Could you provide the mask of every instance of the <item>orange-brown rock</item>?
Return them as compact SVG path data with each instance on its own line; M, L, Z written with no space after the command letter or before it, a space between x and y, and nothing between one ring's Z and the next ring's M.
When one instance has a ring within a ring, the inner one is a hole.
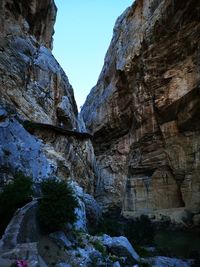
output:
M200 2L193 0L137 0L117 20L112 40L105 58L104 66L96 86L91 91L82 110L82 114L87 127L94 135L94 146L99 168L99 178L97 184L97 196L103 202L105 207L121 207L124 215L129 216L134 216L141 213L157 215L161 214L171 216L185 209L195 213L200 211L200 111Z

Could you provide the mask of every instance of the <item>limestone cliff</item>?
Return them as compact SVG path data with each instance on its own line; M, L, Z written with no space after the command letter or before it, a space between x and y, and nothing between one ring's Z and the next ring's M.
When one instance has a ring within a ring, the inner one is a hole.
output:
M157 216L164 215L175 216L184 209L198 213L200 209L200 121L200 87L200 2L195 0L137 0L117 19L112 40L105 58L105 62L97 84L91 91L81 112L87 127L94 135L94 147L99 167L99 177L96 190L97 197L109 208L122 207L124 216L133 216L143 213L152 214Z
M68 137L50 130L38 129L34 129L34 135L29 133L23 126L23 121L26 120L60 126L69 130L75 129L80 132L85 130L83 122L79 118L72 88L65 73L53 56L51 51L52 45L53 26L55 21L56 13L56 7L53 0L42 1L34 0L28 1L16 0L1 0L0 5L0 87L1 92L0 98L0 180L2 184L9 179L16 171L21 171L37 180L43 179L52 176L57 176L64 179L72 178L76 180L89 191L93 191L94 172L93 159L93 149L89 140L83 141L78 140L74 137Z

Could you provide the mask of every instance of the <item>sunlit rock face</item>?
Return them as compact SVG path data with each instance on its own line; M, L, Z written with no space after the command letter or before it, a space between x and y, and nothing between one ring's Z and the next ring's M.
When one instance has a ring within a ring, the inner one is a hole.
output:
M112 40L105 58L105 62L97 84L91 91L82 110L82 114L87 127L94 135L94 147L99 167L99 177L96 190L97 197L103 202L106 208L121 207L124 215L132 217L142 213L159 216L164 215L175 217L185 209L194 212L199 212L200 202L200 139L199 135L200 125L200 48L200 2L193 0L138 0L117 19Z
M79 118L72 88L65 73L53 56L51 51L52 43L53 26L55 21L56 13L56 7L53 0L41 1L32 0L30 1L19 1L1 0L0 5L0 87L1 92L0 97L0 166L1 180L6 180L10 177L17 171L21 171L27 175L31 176L35 179L41 179L56 175L61 178L66 179L70 178L78 181L85 188L91 192L93 191L94 171L94 157L92 145L89 140L84 141L71 137L67 137L48 130L35 129L32 136L22 126L22 120L27 120L59 126L65 127L71 130L84 131L84 124L81 118Z

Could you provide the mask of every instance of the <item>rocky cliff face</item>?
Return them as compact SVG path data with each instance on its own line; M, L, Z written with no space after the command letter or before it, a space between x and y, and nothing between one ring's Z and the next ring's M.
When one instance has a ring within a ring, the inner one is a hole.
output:
M12 177L19 170L37 180L57 176L63 179L72 179L78 181L87 191L92 192L96 186L96 195L106 208L122 208L124 216L135 216L142 213L157 215L169 215L174 218L185 209L198 214L200 205L200 181L199 177L200 163L199 115L200 45L200 4L193 0L138 0L119 17L116 24L112 41L105 58L105 63L97 84L92 90L79 116L74 98L73 91L67 77L51 53L53 28L56 14L56 8L53 0L43 1L1 0L0 5L0 120L0 179L1 185ZM81 140L61 134L50 129L37 128L28 133L22 121L27 120L76 130L80 132L86 131L82 115L88 130L94 134L93 143L97 160L97 165L90 140Z
M194 212L199 212L200 206L200 140L199 136L200 88L200 2L193 0L136 0L118 19L115 26L113 38L105 58L104 66L96 86L91 91L81 112L87 127L94 135L94 147L99 167L99 177L96 190L97 197L109 208L122 207L124 216L135 216L142 213L152 214L157 216L164 215L176 216L185 209Z
M73 90L63 70L53 56L51 51L52 43L53 26L55 21L56 12L56 8L53 0L43 1L33 0L29 1L1 0L0 5L0 88L1 92L0 99L0 165L1 183L7 181L15 172L20 171L31 176L36 180L43 179L52 176L57 176L64 179L72 178L76 180L89 191L93 192L94 170L93 148L89 140L78 140L73 137L68 137L50 130L34 129L34 135L29 133L23 126L23 121L26 120L54 125L55 126L61 126L70 130L76 128L77 131L84 131L84 124L78 116L77 108L74 98Z

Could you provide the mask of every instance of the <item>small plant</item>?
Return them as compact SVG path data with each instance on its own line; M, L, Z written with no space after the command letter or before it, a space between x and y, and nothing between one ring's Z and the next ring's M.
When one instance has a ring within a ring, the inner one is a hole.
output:
M30 201L30 198L33 193L32 186L32 178L25 176L21 171L14 176L14 180L8 184L4 186L2 192L0 192L0 219L1 217L0 224L0 236L2 235L7 225L11 219L15 211L19 208L23 206L29 201Z
M96 240L92 242L93 245L95 249L102 253L104 256L106 253L106 249L104 245L98 240Z
M64 227L66 223L74 223L76 219L75 210L78 206L78 202L74 194L72 188L68 184L63 181L61 181L54 179L48 179L50 180L45 180L41 182L41 186L42 198L39 203L38 215L38 219L43 230L48 233L60 230Z
M115 262L119 260L119 258L115 255L110 255L109 258L112 262Z

